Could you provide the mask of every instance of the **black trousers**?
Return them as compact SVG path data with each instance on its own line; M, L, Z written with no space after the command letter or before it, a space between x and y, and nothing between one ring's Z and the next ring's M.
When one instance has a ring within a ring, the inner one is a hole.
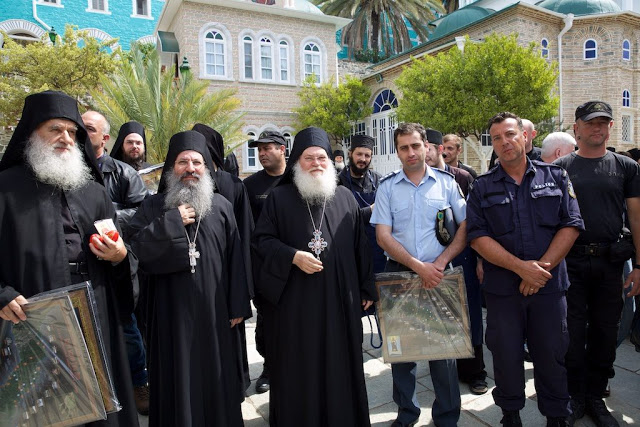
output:
M569 391L573 398L583 399L587 396L601 398L604 392L615 360L617 336L623 302L622 295L622 273L623 263L611 263L606 256L594 256L569 254L566 259L571 284L567 295L568 313L567 321L570 338L569 348L566 357Z

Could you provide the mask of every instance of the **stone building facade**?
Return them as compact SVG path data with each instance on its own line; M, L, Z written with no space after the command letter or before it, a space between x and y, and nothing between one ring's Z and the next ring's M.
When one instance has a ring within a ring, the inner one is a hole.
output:
M240 110L244 115L244 132L251 140L265 130L276 130L282 132L291 144L296 119L293 111L299 104L297 93L306 77L313 74L320 83L338 77L336 31L350 21L345 19L325 15L309 2L302 0L277 0L271 5L239 0L167 0L167 4L158 22L157 30L174 34L180 48L180 55L188 58L192 71L198 78L209 81L211 91L224 88L234 88L242 103ZM245 143L235 151L243 175L254 172L261 169L256 152Z

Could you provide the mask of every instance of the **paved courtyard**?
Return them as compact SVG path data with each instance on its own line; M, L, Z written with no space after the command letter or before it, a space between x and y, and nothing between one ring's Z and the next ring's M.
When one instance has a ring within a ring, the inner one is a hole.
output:
M640 353L635 352L634 346L627 340L619 347L615 364L616 376L610 381L612 392L606 400L607 405L621 425L640 425ZM370 327L365 318L363 325L365 333L364 358L364 365L370 412L372 426L389 426L396 416L397 407L392 400L392 383L390 366L382 361L381 351L370 347ZM500 426L501 411L493 402L491 391L494 385L491 353L485 348L484 356L487 368L490 391L484 395L478 396L471 394L465 384L460 384L462 396L462 411L459 426ZM269 393L255 394L255 382L262 370L262 359L256 350L254 340L255 316L246 323L248 346L248 353L252 383L242 407L246 427L268 427L268 405ZM431 404L435 400L427 362L419 362L418 367L418 397L423 411L417 426L433 425L431 417ZM525 362L527 402L521 413L524 426L544 427L547 420L538 412L533 378L533 365ZM586 415L576 426L595 426ZM142 427L147 426L148 422L147 417L140 417Z

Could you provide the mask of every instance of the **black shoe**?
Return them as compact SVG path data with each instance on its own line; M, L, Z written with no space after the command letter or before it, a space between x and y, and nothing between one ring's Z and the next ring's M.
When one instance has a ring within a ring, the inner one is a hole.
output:
M522 422L518 411L503 411L503 417L500 422L502 424L506 427L522 427Z
M568 422L567 417L547 417L547 422L546 426L549 427L566 427L568 426Z
M576 420L580 419L584 416L585 410L585 401L581 399L572 398L570 402L571 409L573 414L568 417L567 422L570 427L573 427Z
M263 371L259 377L256 382L255 388L257 393L260 394L264 393L270 390L269 374L266 368L264 368Z
M469 383L469 387L472 394L476 395L480 395L485 394L488 390L488 385L486 381L482 379L477 379Z
M619 427L618 421L611 415L604 402L602 398L590 398L586 400L585 411L593 420L598 427Z

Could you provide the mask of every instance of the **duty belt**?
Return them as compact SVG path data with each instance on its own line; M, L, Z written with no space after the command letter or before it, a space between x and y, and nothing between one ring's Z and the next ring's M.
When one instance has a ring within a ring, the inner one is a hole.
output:
M605 256L609 255L610 249L610 243L592 243L585 245L573 245L570 251L570 255L584 255L596 257Z

